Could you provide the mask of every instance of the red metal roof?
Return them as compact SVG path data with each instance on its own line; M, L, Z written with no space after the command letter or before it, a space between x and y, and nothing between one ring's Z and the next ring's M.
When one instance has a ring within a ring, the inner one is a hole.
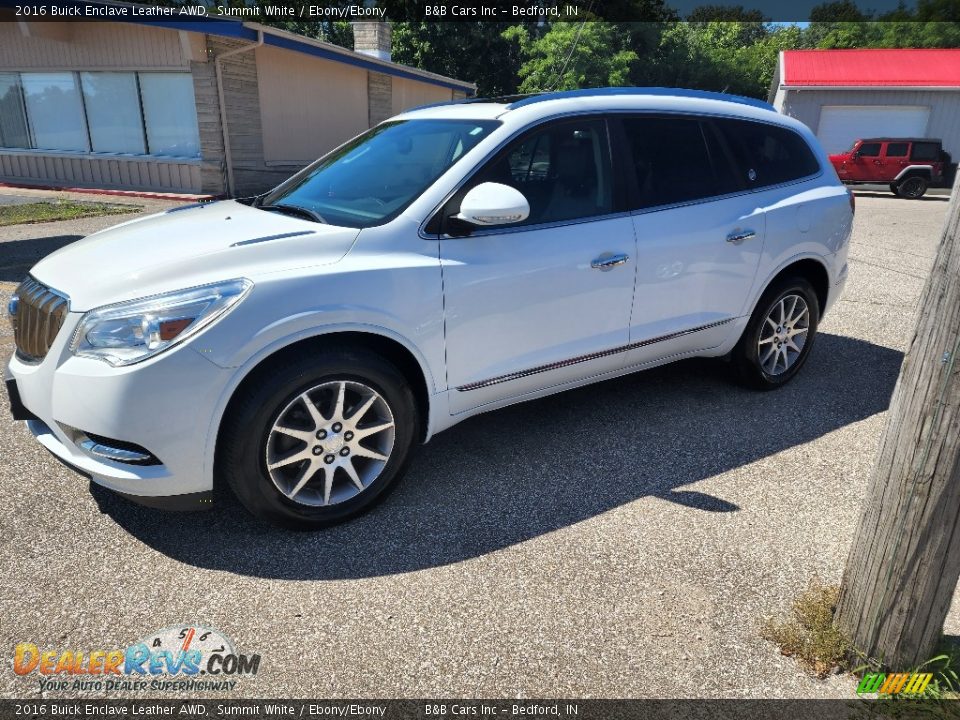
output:
M960 87L960 49L840 49L836 50L789 50L783 52L783 84L787 86L840 86L844 87L881 86Z

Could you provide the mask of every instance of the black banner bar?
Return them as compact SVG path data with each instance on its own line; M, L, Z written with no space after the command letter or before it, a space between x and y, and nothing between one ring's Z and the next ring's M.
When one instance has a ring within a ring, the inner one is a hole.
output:
M151 718L177 718L181 720L230 720L236 718L305 718L309 720L352 719L385 720L452 720L467 718L478 720L498 718L524 720L559 718L583 720L848 720L891 717L911 720L923 718L960 718L960 701L915 700L898 698L891 700L483 700L275 700L261 699L239 700L215 699L178 700L0 700L0 716L3 720L60 718L66 720L109 718L128 720Z
M0 21L45 21L208 22L248 21L266 23L289 21L327 23L340 21L387 20L395 22L489 22L513 24L567 21L571 22L600 21L625 23L666 22L688 19L695 9L710 5L713 10L728 8L734 19L742 19L752 12L765 21L788 23L822 19L825 0L739 0L727 2L710 2L702 0L380 0L370 3L360 0L249 0L239 3L228 0L156 0L141 3L109 2L104 0L0 0ZM863 20L895 19L899 22L960 22L960 6L956 3L937 3L930 0L849 0L842 5L848 15L854 8Z

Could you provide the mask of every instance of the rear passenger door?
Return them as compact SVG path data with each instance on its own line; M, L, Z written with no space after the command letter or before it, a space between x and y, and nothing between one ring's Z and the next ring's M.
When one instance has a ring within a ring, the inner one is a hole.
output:
M885 144L883 159L883 180L888 181L893 181L898 175L909 163L909 154L910 142L889 142Z
M621 142L632 169L629 176L635 233L637 237L636 284L629 341L635 346L626 362L630 365L682 353L710 348L721 344L730 332L729 322L748 311L747 303L764 245L765 219L763 207L749 192L748 179L739 175L732 153L711 121L697 117L640 115L623 117L620 122Z

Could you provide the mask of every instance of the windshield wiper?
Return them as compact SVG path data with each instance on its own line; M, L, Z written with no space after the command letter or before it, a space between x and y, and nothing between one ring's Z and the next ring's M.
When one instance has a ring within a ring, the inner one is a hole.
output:
M310 209L294 205L280 203L276 204L258 205L259 209L270 211L275 211L294 216L302 217L315 222L326 224L324 218Z

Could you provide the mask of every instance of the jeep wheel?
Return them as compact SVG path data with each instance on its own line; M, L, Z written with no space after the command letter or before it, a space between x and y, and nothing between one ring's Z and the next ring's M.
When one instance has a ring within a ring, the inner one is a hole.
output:
M345 348L305 356L277 366L242 390L230 405L222 429L222 439L218 454L217 475L227 482L243 505L255 516L295 529L315 529L339 523L368 509L385 496L403 472L418 428L416 399L404 377L393 365L366 350Z
M785 384L795 376L808 357L816 336L820 312L817 295L809 281L801 277L788 277L774 284L761 297L741 338L731 354L732 364L740 381L749 387L760 390L773 390Z
M889 186L890 191L896 196L899 196L899 188L897 184L898 183L890 183Z
M923 196L927 190L928 184L926 179L918 175L914 175L904 179L898 184L898 195L908 199L917 199Z

